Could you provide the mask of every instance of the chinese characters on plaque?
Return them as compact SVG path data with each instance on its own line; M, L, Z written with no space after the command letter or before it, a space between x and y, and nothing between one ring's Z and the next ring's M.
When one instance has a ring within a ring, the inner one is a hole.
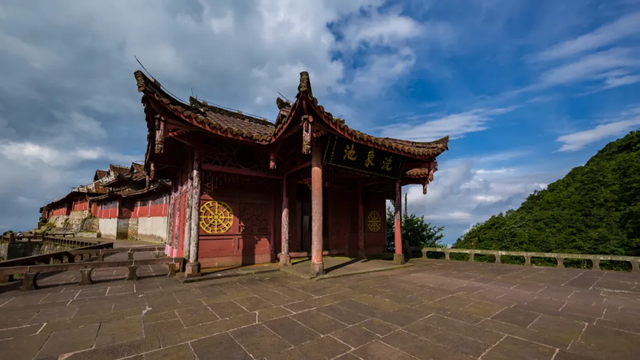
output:
M327 164L371 174L395 179L399 178L402 172L404 157L377 149L345 139L333 135L328 141L323 163Z

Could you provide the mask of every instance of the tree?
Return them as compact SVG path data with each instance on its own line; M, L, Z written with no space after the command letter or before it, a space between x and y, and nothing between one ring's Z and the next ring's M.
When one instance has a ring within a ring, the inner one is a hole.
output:
M406 213L402 215L402 222L401 226L402 230L402 236L403 242L408 242L409 246L434 247L439 247L441 246L440 242L444 236L442 233L445 227L439 227L433 226L424 220L424 216L418 216L414 214L408 215ZM387 249L390 253L395 251L394 234L395 230L394 221L394 213L389 209L387 209Z
M463 248L513 251L602 254L636 256L640 254L640 131L632 131L625 137L609 143L589 160L585 165L574 168L563 178L548 185L545 190L536 191L527 198L518 209L495 215L482 224L477 224L460 238L452 247Z

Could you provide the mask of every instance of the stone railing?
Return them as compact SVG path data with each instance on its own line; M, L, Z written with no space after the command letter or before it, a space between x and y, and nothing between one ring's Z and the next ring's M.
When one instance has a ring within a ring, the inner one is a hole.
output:
M82 241L70 239L66 239L46 238L45 241L51 241L61 245L70 246L78 246L78 248L67 250L24 257L16 258L0 262L0 268L20 266L26 266L47 264L56 263L71 263L84 260L96 255L102 251L113 249L113 242L96 242Z
M482 255L491 255L495 256L495 263L501 263L501 256L514 256L523 257L525 261L525 266L532 266L531 258L552 258L556 259L557 267L564 267L564 259L571 259L590 260L593 265L592 270L600 270L600 261L616 261L629 262L632 267L632 271L636 272L640 272L640 257L628 256L603 255L581 254L557 253L529 252L508 251L488 250L465 249L432 248L410 247L411 251L422 251L422 258L427 258L427 252L437 252L444 253L446 260L450 260L450 253L469 254L469 261L474 261L475 254Z
M137 270L140 265L165 265L168 271L167 275L172 277L176 275L176 271L182 271L184 260L183 258L172 258L165 257L151 259L112 261L104 261L85 263L68 263L44 265L24 266L0 267L0 278L6 278L15 274L23 274L21 291L38 290L37 280L37 276L42 273L54 273L66 271L79 270L81 277L79 281L79 285L88 285L93 283L91 276L94 269L115 268L127 267L127 271L126 280L138 280Z

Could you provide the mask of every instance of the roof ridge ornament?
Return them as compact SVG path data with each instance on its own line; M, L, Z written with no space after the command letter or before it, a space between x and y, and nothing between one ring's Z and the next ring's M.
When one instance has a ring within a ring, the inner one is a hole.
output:
M298 88L298 92L308 92L309 97L313 98L312 90L309 77L309 73L306 71L304 71L300 73L300 82Z

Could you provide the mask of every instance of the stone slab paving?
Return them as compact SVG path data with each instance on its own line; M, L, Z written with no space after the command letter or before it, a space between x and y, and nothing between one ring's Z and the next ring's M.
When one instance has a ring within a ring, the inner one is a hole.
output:
M316 281L310 281L282 272L185 284L168 277L151 277L134 282L112 281L81 287L74 283L28 292L0 288L0 359L384 359L640 359L640 276L636 274L572 269L543 268L436 260L413 260L415 266L396 270Z
M314 280L357 274L368 272L385 271L396 268L401 268L411 266L410 264L400 265L394 264L392 260L371 259L359 260L354 258L344 257L324 257L324 264L325 274ZM310 260L295 260L291 266L284 269L289 273L300 276L304 278L311 279L310 272Z

